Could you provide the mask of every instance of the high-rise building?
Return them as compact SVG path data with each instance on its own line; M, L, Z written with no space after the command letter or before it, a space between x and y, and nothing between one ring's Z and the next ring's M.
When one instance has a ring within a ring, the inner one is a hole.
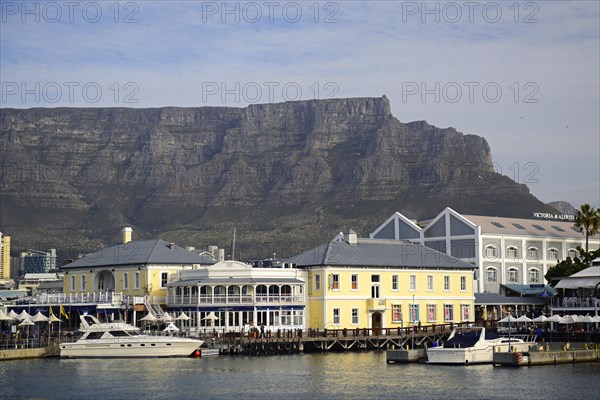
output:
M11 240L10 236L5 236L0 231L0 280L4 281L8 281L10 278L10 240Z

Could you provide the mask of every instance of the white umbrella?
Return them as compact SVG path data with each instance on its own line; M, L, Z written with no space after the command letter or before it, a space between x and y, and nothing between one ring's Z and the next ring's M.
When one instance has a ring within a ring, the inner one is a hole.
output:
M210 320L214 321L220 319L213 313L215 312L211 312L202 320Z
M180 330L178 327L176 327L172 322L162 331L165 332L172 332L170 331L176 332Z
M517 319L510 314L508 316L498 321L500 323L518 322Z
M572 315L568 315L564 317L563 316L562 321L561 321L558 323L565 324L572 324L576 322L574 317L577 317Z
M524 314L523 314L514 321L517 322L533 322L533 320L528 317Z
M543 315L541 315L533 319L533 322L540 323L548 322L547 321L548 319L549 318Z
M185 312L182 312L179 316L174 319L177 320L181 320L186 321L191 319L190 317L185 314Z
M168 313L165 313L160 319L161 321L170 322L174 320L172 316Z
M563 319L564 318L557 314L556 315L552 315L552 316L547 318L546 321L547 322L553 322L562 323Z
M142 318L139 319L139 321L146 321L153 322L157 320L157 319L153 314L149 313L147 315Z
M50 319L49 318L45 316L40 312L37 312L31 319L31 321L36 322L46 322Z
M54 315L55 314L52 314L49 321L52 322L62 322L62 320Z
M13 319L17 319L18 315L14 310L11 310L7 315Z
M31 326L36 324L31 320L32 319L27 318L26 318L18 325L19 327L24 326Z
M600 322L600 315L598 315L593 317L592 318L593 322Z
M24 310L19 314L17 315L16 319L18 319L20 321L27 319L28 319L32 316L29 314L28 314L26 310Z
M12 317L11 317L0 310L0 321L8 321L16 319Z
M587 316L582 317L579 322L586 323L593 323L595 322L593 318L589 315L585 315Z

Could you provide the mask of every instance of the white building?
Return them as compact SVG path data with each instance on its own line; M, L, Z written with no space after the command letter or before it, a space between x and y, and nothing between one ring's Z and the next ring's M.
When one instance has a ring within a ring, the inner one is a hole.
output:
M508 284L512 290L519 290L519 286L542 285L546 283L544 276L550 268L568 257L578 256L577 246L585 247L585 235L574 227L573 221L562 221L481 216L460 214L449 207L432 219L416 222L399 213L394 214L370 234L370 238L405 240L418 243L476 265L475 288L480 292L503 293ZM600 235L595 235L589 239L590 250L600 247Z
M179 271L179 278L167 284L167 307L170 312L184 312L191 317L185 327L192 331L210 326L220 331L240 331L246 325L258 328L263 324L265 330L274 331L286 329L305 329L307 316L306 285L307 271L297 269L286 263L281 267L260 268L238 261L228 260L197 269Z

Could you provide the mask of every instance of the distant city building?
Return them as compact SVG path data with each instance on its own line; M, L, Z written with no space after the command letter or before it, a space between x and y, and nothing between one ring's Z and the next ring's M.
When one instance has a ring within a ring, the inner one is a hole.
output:
M10 244L11 240L10 236L3 235L0 231L0 281L7 281L11 279L10 256Z
M35 296L38 288L41 284L51 282L55 285L59 282L62 282L62 274L52 273L27 273L19 282L18 288L21 290L27 290L30 295Z
M57 269L57 258L55 249L49 249L48 251L30 250L20 253L21 261L21 275L32 274L48 273Z

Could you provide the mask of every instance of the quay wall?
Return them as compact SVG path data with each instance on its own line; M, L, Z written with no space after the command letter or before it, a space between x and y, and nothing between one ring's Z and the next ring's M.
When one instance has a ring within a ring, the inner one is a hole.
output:
M36 348L14 349L0 349L0 361L13 360L35 358L41 358L45 357L58 356L59 352L58 347L44 347L40 348Z

